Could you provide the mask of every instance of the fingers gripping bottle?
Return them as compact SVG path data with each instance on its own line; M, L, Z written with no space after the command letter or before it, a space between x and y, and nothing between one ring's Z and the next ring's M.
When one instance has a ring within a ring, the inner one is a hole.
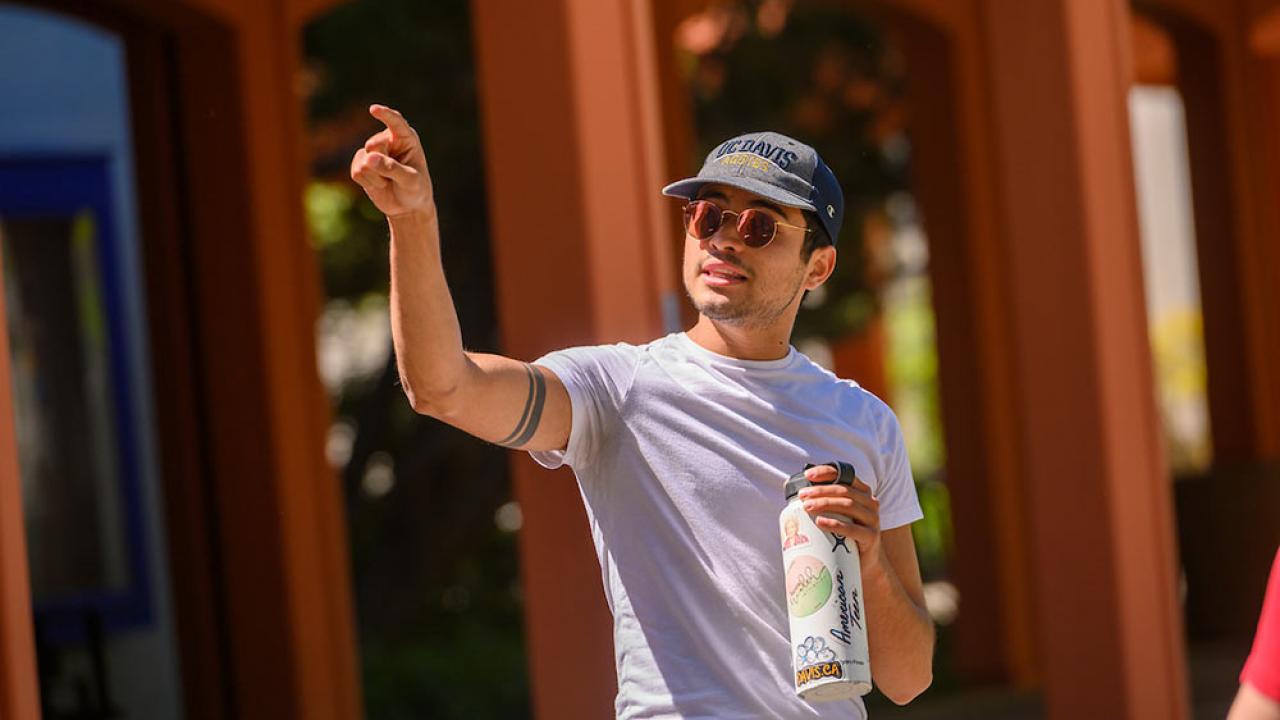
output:
M796 694L806 701L826 701L850 699L868 693L872 688L859 557L856 542L841 535L819 528L803 507L797 495L802 488L813 485L801 471L787 480L785 490L788 503L779 516L789 622ZM847 462L824 463L838 469L836 483L851 486L855 476L854 468Z

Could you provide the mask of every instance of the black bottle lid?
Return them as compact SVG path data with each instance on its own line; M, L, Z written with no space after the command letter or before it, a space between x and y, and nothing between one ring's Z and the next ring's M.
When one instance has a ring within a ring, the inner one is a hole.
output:
M819 465L824 465L834 467L838 470L838 476L833 482L851 487L856 476L856 471L850 463L841 461L832 461L827 463L813 464L806 464L804 470L793 475L788 479L785 485L785 496L788 501L797 495L801 489L813 485L830 484L828 483L811 483L806 477L804 471Z

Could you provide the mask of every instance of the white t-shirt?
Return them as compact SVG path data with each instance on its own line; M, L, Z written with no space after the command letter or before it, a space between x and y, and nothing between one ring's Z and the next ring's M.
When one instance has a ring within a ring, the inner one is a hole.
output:
M618 718L865 718L861 700L810 704L795 696L778 516L785 504L783 482L807 463L848 460L881 500L881 529L896 528L922 518L899 425L891 410L872 394L818 366L793 348L779 361L749 361L722 356L702 348L681 332L641 346L617 345L573 348L548 354L534 363L552 370L567 388L572 407L571 434L565 451L530 453L548 469L567 463L574 469L586 507L614 622Z

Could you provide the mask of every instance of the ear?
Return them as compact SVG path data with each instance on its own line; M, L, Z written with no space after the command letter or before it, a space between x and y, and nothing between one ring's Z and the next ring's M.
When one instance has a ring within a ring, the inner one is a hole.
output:
M837 252L834 247L829 245L815 249L809 260L805 283L805 290L812 290L824 284L833 272L836 264Z

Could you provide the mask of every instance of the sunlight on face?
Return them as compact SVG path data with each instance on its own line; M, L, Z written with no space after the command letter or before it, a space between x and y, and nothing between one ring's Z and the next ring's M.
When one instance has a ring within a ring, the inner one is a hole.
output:
M793 228L779 227L773 240L762 249L745 246L732 223L738 219L731 215L711 239L701 240L686 234L682 276L687 294L700 314L712 320L740 326L768 325L794 312L803 293L805 278L809 265L800 255L805 233ZM753 207L762 209L780 222L805 227L805 221L801 209L780 206L749 192L721 184L709 184L701 190L698 197L712 201L724 209L739 212Z

